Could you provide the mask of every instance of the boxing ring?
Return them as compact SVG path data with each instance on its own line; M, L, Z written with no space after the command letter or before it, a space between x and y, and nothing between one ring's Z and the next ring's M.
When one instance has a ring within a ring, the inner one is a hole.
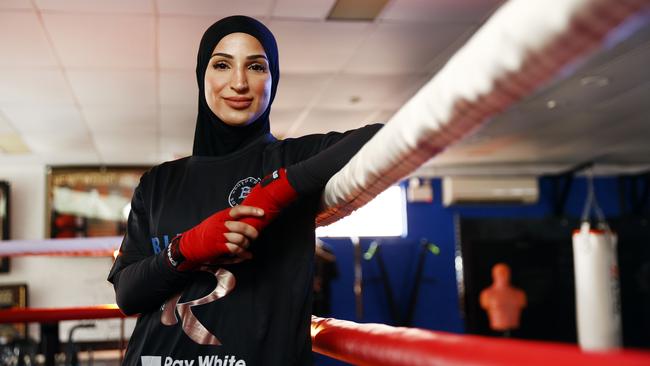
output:
M397 112L389 121L328 184L323 195L323 207L317 219L319 226L332 223L365 204L382 191L405 177L431 158L496 115L530 94L558 75L567 66L598 48L609 32L639 11L648 11L650 0L564 0L551 3L540 0L513 0L504 4L422 89ZM343 320L312 318L313 351L351 363L363 365L650 365L650 353L630 350L596 353L584 352L572 345L490 338L394 327L378 324L359 324ZM67 254L101 255L112 254L119 243L119 238L109 238L112 245L101 246L102 240L31 242L11 241L0 245L0 256ZM27 322L52 322L74 319L123 317L114 305L85 308L5 310L0 312L0 323Z

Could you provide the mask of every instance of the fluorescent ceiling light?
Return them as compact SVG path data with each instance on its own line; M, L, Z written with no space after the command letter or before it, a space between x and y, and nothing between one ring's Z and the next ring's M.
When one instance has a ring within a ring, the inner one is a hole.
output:
M327 19L330 20L366 21L373 21L381 12L389 0L338 0L331 9Z

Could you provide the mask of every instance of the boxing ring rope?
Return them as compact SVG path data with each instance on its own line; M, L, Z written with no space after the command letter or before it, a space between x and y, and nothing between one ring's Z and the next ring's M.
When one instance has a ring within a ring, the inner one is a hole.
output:
M17 308L0 311L0 324L5 323L27 323L31 322L46 323L71 320L102 319L121 318L127 317L120 310L116 304L101 305L82 307L56 308Z
M24 256L37 255L60 256L112 256L115 251L119 249L123 237L115 236L113 237L102 237L82 238L60 239L26 240L8 240L0 242L0 257L5 256Z
M318 225L328 225L362 206L388 187L413 172L425 162L488 120L531 93L558 74L562 68L598 46L609 32L630 16L648 6L649 0L563 0L550 3L543 0L511 0L503 5L447 63L435 76L416 93L356 155L349 163L328 182L322 198L324 208L317 219Z
M360 324L349 321L313 317L311 330L313 351L343 361L357 365L390 366L410 366L427 365L450 366L462 365L485 366L501 365L505 366L536 365L572 366L577 365L602 366L607 365L631 366L650 365L650 352L632 351L628 350L604 353L596 353L582 352L577 346L555 343L526 341L444 333L411 328L395 327L379 324ZM0 311L0 323L37 322L43 323L67 320L121 318L125 317L114 304L87 307L81 307L50 309L16 309Z
M650 365L650 353L637 351L623 351L604 353L596 353L582 352L577 346L550 342L538 342L436 332L412 328L394 327L381 324L360 324L349 321L312 317L312 347L314 351L355 365L408 366L430 365L443 366L457 366L462 365L485 366L492 365L567 366L583 365L596 366L615 365L619 366Z

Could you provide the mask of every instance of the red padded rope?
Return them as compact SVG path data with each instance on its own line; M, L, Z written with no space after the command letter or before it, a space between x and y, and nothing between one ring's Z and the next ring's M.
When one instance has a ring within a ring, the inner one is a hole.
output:
M43 323L56 322L66 320L101 319L126 317L115 304L102 305L83 307L55 308L32 308L18 309L0 310L0 324L5 323L38 322Z
M578 365L601 366L612 366L650 365L650 352L632 351L628 350L604 353L590 353L584 352L574 345L546 342L538 342L436 332L412 328L394 327L381 324L360 324L349 321L312 317L312 347L314 351L355 365L394 366L414 366L423 365L456 366L465 365L480 366L507 365L518 366L522 365L537 366L574 366Z

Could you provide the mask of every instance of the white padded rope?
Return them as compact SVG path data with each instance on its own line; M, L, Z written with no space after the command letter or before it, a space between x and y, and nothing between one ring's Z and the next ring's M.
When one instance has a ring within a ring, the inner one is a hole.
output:
M330 179L322 195L323 207L317 219L317 225L326 225L336 221L362 206L388 187L414 171L421 165L484 122L526 96L558 73L562 67L599 45L609 30L613 29L629 16L648 6L650 0L511 0L503 5L449 61L428 83L423 86L349 162L345 167Z
M0 241L0 257L7 256L13 257L18 256L43 255L82 256L110 256L119 248L122 241L122 237L114 236L112 237L104 237L82 238L58 239L30 240L14 240Z

